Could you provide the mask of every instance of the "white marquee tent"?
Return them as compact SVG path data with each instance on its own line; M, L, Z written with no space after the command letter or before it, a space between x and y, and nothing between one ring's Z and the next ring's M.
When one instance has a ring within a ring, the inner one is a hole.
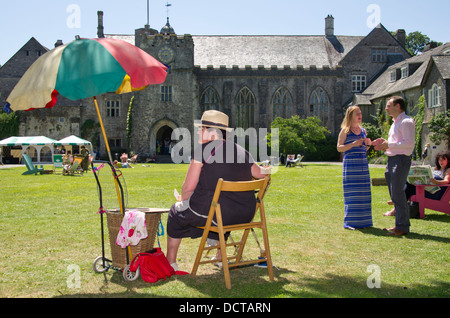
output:
M4 146L17 147L22 147L21 156L26 153L30 155L33 159L33 162L41 164L44 163L53 163L52 157L54 152L55 146L85 146L92 155L93 151L92 143L76 136L72 135L58 141L44 136L31 136L19 137L13 136L0 141L0 147Z
M88 141L74 135L72 135L55 142L55 145L58 146L73 146L75 145L80 146L84 145L90 153L91 154L93 154L93 150L92 143Z
M0 146L12 146L10 147L21 146L22 148L22 155L26 153L30 154L31 157L34 158L36 163L47 163L52 162L52 156L54 149L54 144L56 140L43 136L33 136L17 137L13 136L0 141ZM33 152L36 151L36 153Z

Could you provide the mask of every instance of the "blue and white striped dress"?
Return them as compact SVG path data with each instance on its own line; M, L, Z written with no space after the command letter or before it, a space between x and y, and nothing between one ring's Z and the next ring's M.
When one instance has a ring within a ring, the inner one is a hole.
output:
M366 148L364 145L360 147L354 147L344 153L343 162L343 187L345 211L344 224L344 228L363 228L372 226L371 191L370 176L366 152ZM357 135L350 131L346 138L345 145L362 138L366 138L366 132L362 128L361 134Z

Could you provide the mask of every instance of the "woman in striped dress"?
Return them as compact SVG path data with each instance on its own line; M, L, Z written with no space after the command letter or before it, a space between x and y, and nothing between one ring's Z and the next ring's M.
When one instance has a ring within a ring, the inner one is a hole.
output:
M344 224L344 228L353 230L372 226L371 193L370 177L367 156L367 147L371 145L371 140L367 138L365 129L361 126L362 120L362 114L359 106L352 106L347 109L346 114L341 126L341 131L339 135L337 149L340 152L344 153L343 162L343 187L345 211Z

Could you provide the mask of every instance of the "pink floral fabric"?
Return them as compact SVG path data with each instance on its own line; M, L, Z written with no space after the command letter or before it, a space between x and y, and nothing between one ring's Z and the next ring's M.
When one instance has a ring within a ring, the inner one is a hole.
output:
M145 213L141 212L137 210L126 211L116 240L116 244L124 248L130 245L137 245L141 239L144 239L148 237L145 218Z

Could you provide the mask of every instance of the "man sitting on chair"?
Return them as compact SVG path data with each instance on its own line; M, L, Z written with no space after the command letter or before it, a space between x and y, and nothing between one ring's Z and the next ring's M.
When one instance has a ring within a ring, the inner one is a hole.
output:
M221 178L227 181L250 181L253 177L258 179L263 178L269 173L271 168L258 166L251 156L245 149L226 138L227 131L233 130L228 127L228 116L221 112L214 110L205 111L200 122L196 121L195 126L198 127L199 144L195 150L186 175L178 201L170 208L167 224L167 258L172 267L177 271L176 256L183 237L200 238L204 231L198 227L205 225L217 181ZM253 193L242 192L240 193L227 193L220 197L219 202L222 207L224 225L250 222L253 218L257 201ZM217 234L211 233L210 238L218 240Z

